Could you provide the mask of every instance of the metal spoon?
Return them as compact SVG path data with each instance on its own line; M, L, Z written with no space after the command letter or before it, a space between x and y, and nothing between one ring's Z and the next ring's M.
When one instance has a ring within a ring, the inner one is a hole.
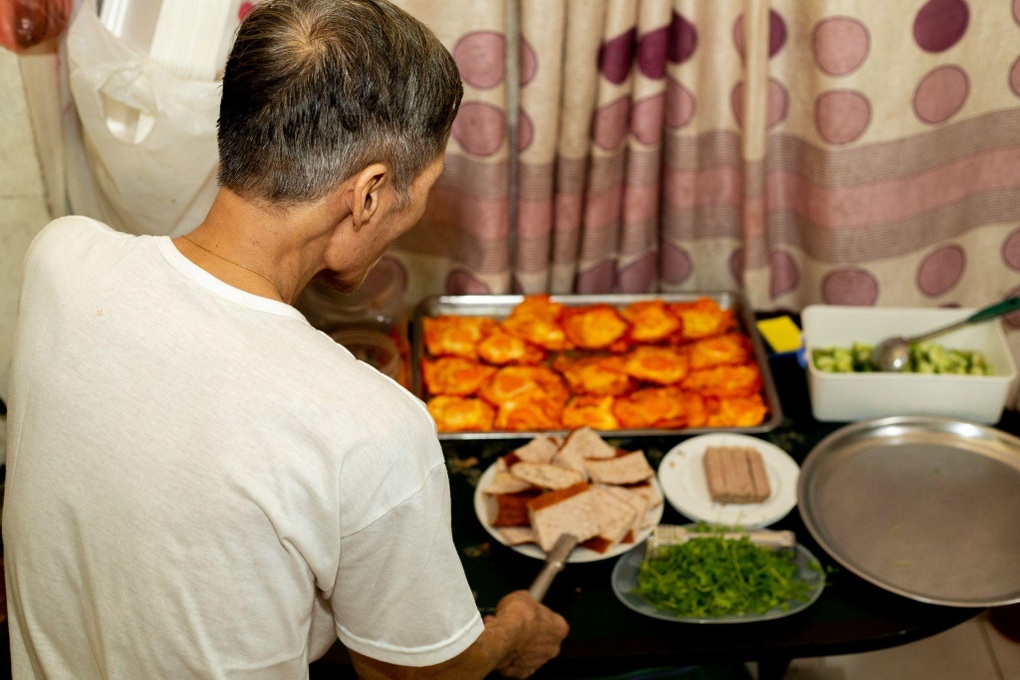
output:
M874 347L871 354L872 365L875 369L886 372L899 372L905 370L909 364L909 351L910 345L927 340L955 329L974 323L990 319L1020 309L1020 296L1014 296L980 310L966 318L946 326L921 334L909 337L903 336L893 337L883 340Z

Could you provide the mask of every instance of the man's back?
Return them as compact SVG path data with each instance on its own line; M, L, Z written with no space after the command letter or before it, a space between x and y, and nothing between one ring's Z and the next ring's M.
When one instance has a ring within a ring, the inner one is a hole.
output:
M33 247L26 270L11 379L10 446L4 525L14 671L85 677L299 677L335 638L334 614L355 646L408 649L435 644L394 628L385 614L364 622L365 600L390 584L397 593L407 574L375 575L371 586L360 582L375 566L343 563L341 547L353 558L370 553L379 533L405 526L389 519L402 504L426 503L447 493L442 458L424 408L398 387L317 332L291 307L228 287L185 260L168 239L128 237L78 217L49 226ZM454 647L477 636L477 615L458 601L440 627ZM359 613L343 620L345 606Z

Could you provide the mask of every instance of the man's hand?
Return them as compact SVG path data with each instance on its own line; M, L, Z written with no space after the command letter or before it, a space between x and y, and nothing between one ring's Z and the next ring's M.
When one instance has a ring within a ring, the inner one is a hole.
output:
M449 661L431 667L407 667L382 662L349 650L351 658L359 677L365 680L423 679L460 680L485 678L494 670L508 677L519 678L529 677L545 663L559 653L561 643L569 631L569 626L563 617L534 600L528 592L522 590L510 593L497 603L496 614L485 618L485 629L472 646Z
M561 643L569 631L569 626L563 617L536 601L525 591L516 591L507 595L497 604L495 616L486 619L486 629L494 632L503 626L510 627L512 643L503 663L495 669L503 675L515 678L527 678L549 660L559 654Z

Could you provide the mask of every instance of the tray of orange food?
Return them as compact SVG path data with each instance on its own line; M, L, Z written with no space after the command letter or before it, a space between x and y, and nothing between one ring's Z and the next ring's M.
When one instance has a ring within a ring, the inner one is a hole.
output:
M586 426L612 436L644 436L721 431L765 433L780 425L782 413L765 350L744 297L736 292L710 293L574 295L489 295L433 296L422 301L414 316L411 333L413 390L426 403L442 439L476 439L561 434Z

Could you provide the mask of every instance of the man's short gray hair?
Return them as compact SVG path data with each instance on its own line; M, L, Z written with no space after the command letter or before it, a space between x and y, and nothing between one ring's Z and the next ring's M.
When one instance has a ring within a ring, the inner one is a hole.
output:
M372 162L383 162L390 168L396 190L405 195L414 179L443 152L464 90L454 60L435 35L419 21L386 0L269 0L256 6L242 22L226 65L218 126L220 185L250 199L285 205L317 200Z

